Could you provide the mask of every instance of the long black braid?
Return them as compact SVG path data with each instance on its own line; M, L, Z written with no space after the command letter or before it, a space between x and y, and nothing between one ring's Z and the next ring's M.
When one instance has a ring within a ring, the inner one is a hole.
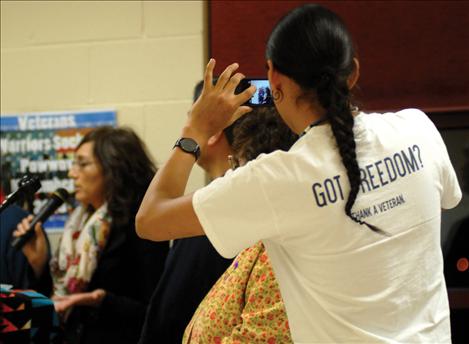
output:
M346 169L350 185L350 190L345 207L345 213L354 221L362 225L364 224L374 231L382 234L386 234L384 231L360 219L352 214L352 208L358 195L359 189L361 183L360 172L356 154L356 145L353 131L354 123L354 119L351 108L351 94L348 87L346 77L341 77L339 73L332 73L328 71L321 75L318 81L316 91L319 103L326 109L326 115L330 123L342 161Z

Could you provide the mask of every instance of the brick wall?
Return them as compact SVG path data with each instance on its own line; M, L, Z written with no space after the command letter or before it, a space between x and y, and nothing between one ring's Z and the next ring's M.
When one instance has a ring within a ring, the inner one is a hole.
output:
M132 126L147 144L151 153L159 165L167 159L174 142L177 138L192 100L192 89L195 83L202 78L206 56L206 4L201 1L1 1L1 114L15 114L25 112L112 108L117 110L119 124ZM204 173L197 166L191 175L188 190L194 190L204 184Z

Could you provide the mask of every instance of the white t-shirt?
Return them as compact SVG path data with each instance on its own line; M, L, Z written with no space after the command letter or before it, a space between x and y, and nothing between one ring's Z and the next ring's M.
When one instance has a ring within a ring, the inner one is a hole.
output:
M194 193L193 206L206 234L219 253L229 258L260 240L264 242L278 280L287 311L294 343L364 343L375 342L398 343L450 343L449 310L440 245L440 226L441 208L452 208L460 201L461 193L456 176L440 134L424 113L415 109L408 109L397 113L377 114L360 114L356 116L354 129L357 157L361 170L362 184L352 211L368 222L389 233L390 237L378 234L354 222L345 215L344 209L350 186L329 125L314 127L287 152L279 151L263 156Z

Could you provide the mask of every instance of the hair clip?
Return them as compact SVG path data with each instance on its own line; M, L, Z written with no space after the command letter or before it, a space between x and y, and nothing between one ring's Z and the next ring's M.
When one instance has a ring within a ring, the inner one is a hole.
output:
M228 155L228 161L231 169L234 170L239 167L239 164L238 159L237 159L232 155Z

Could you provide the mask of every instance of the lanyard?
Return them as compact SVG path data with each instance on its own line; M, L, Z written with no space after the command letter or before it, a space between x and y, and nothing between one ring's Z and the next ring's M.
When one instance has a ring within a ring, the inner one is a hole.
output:
M299 137L301 137L305 135L309 130L318 125L326 121L328 117L324 116L313 122L307 127L306 128L303 132Z

